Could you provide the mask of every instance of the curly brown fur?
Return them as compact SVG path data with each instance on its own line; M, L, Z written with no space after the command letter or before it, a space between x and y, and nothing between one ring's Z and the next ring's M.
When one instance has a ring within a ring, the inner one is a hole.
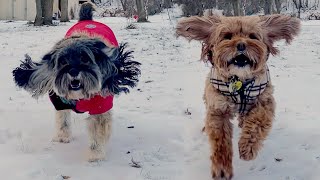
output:
M299 32L300 28L300 21L296 18L281 15L238 17L226 17L214 15L206 17L191 17L182 19L177 26L176 32L178 36L182 36L190 40L196 40L201 41L203 45L201 58L206 61L210 61L219 79L228 82L229 77L236 76L243 82L247 79L255 79L256 82L261 82L267 71L267 62L269 54L276 55L279 50L273 46L276 41L284 39L289 44ZM232 179L233 175L232 156L232 125L230 120L234 118L238 112L237 106L230 97L222 95L222 93L211 84L209 75L205 83L204 101L206 106L206 121L204 131L208 134L212 152L211 156L212 166L212 175L213 179ZM242 130L238 144L239 150L240 158L244 160L250 160L255 159L259 151L262 147L264 141L271 129L275 111L275 101L273 97L273 87L270 81L262 93L257 98L254 104L248 113L242 113L238 115L239 125ZM241 60L240 57L245 57L245 61Z
M238 144L240 158L244 160L251 160L256 158L258 151L262 148L263 142L271 129L273 120L275 115L275 101L273 97L273 86L269 85L266 89L263 94L259 96L256 105L247 115L243 116L239 116L240 128L241 126L242 130Z
M212 168L211 170L213 178L217 178L222 177L229 179L233 177L232 159L233 155L232 144L232 125L230 121L234 116L233 104L228 102L226 97L221 95L210 83L209 79L207 79L205 88L204 99L206 107L206 116L205 131L208 135L212 151L211 159L212 163ZM219 153L223 151L225 153Z

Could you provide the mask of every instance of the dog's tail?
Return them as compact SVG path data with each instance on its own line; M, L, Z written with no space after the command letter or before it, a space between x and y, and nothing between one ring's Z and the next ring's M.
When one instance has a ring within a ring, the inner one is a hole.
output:
M87 3L83 3L80 8L79 15L79 21L89 20L93 20L93 11L95 11L95 9L94 4L93 4L89 2L85 2Z

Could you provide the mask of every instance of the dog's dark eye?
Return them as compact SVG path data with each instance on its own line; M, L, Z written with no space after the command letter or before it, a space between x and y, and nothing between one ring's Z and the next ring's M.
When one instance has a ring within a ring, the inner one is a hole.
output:
M250 39L254 39L258 40L258 37L254 34L253 33L249 35L249 37Z
M63 66L68 64L68 62L64 59L60 59L59 62L59 64Z
M85 64L89 63L89 59L87 58L81 58L81 62Z
M233 33L228 33L224 35L224 39L227 40L231 40L233 35L231 34Z

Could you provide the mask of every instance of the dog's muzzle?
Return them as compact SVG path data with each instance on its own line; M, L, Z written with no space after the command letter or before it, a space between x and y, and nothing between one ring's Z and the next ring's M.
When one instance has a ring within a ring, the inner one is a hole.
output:
M75 79L73 80L72 80L69 86L69 89L72 90L77 91L75 90L80 90L82 88L82 84L81 84L80 80Z
M246 55L242 53L243 54L238 55L232 59L228 62L228 66L232 64L239 67L245 67L247 65L253 66L253 64L254 64L252 60L249 59Z

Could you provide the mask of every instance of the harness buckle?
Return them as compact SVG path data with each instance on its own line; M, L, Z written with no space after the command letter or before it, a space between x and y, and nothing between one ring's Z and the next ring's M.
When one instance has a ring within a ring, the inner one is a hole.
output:
M232 76L229 80L229 86L228 88L230 93L234 93L238 91L242 88L243 84L237 76Z

